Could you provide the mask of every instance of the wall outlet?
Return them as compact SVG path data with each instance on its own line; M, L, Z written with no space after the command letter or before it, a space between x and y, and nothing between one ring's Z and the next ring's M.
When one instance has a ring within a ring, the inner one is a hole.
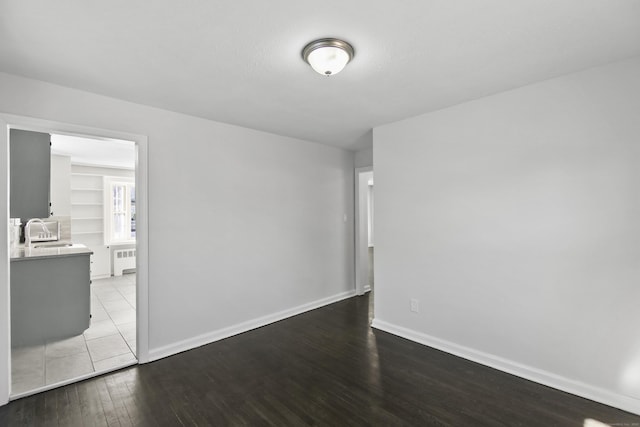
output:
M419 311L419 300L415 299L411 299L410 302L410 311L413 312L418 313Z

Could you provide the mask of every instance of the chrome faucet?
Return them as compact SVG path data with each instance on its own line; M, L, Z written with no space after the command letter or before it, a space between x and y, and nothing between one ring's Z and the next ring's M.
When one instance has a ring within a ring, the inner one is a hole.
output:
M42 225L43 232L41 237L46 238L51 237L51 233L42 219L36 218L32 218L26 223L25 228L25 247L31 247L31 224L35 222Z

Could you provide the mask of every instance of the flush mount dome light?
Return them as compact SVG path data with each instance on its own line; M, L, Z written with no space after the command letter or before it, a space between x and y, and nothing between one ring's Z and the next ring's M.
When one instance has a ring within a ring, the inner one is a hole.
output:
M302 57L314 70L320 74L328 76L339 73L354 56L354 49L350 44L342 40L331 38L324 38L313 41L306 45L302 51Z

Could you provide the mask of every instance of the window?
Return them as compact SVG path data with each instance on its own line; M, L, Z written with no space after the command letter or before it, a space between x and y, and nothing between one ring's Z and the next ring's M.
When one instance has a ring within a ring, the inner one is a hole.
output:
M120 243L131 243L135 241L136 233L135 198L135 185L133 181L126 178L109 177L105 179L105 222L105 245Z

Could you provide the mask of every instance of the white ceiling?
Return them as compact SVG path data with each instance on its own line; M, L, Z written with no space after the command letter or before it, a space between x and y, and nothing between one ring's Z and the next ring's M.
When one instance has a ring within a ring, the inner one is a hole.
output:
M0 71L11 73L197 116L350 149L364 148L370 143L372 127L538 81L640 54L640 0L405 0L396 2L376 0L328 0L312 2L294 0L244 1L172 1L0 0ZM328 36L342 37L356 48L355 58L341 74L331 77L320 76L301 60L300 51L312 39Z
M97 139L65 135L51 134L52 154L56 155L69 156L72 163L79 164L128 169L135 169L135 142L110 139Z

